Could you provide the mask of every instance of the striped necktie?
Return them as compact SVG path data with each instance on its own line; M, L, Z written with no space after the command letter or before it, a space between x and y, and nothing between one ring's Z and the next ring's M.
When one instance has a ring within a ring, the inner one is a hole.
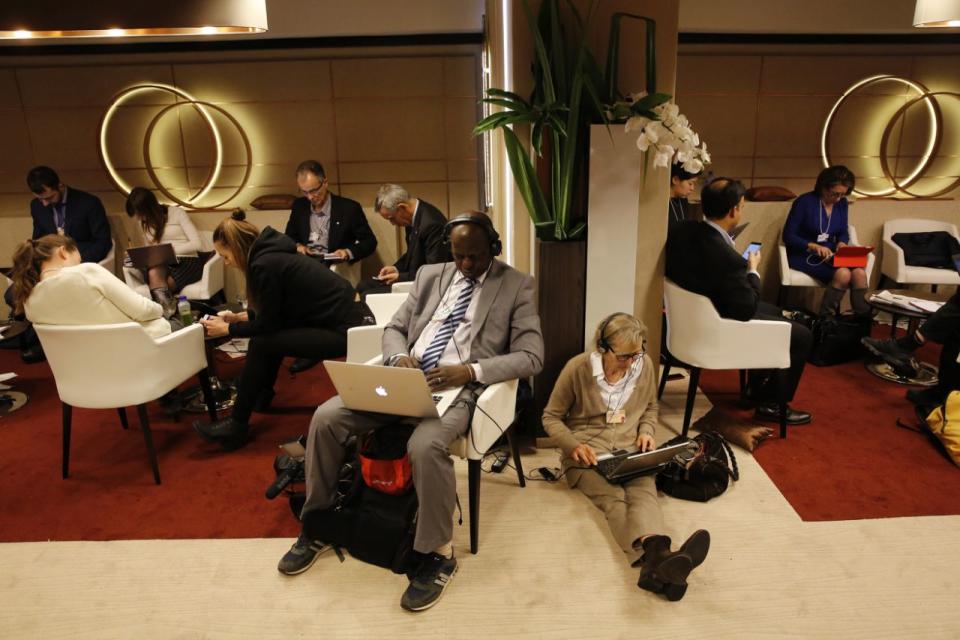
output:
M424 371L429 371L437 366L442 354L456 329L463 320L470 304L477 280L467 278L465 286L458 296L452 311L443 322L436 334L422 355L419 367Z

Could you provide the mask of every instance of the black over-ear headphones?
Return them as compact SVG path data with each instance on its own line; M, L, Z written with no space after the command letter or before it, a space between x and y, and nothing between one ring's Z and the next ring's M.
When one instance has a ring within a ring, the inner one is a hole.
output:
M617 316L629 315L621 312L615 312L604 319L604 320L599 329L597 343L597 349L603 351L612 351L612 347L607 339L606 332L609 323Z
M502 244L499 235L488 218L470 213L463 213L449 220L444 227L444 231L443 240L449 252L450 248L450 239L453 227L464 224L473 224L482 228L486 234L489 242L490 253L492 257L496 257L502 253Z

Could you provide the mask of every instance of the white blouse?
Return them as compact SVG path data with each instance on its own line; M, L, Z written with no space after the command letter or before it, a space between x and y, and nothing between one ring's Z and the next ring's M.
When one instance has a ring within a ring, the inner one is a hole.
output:
M172 244L176 256L196 257L202 246L200 235L188 215L181 207L173 206L168 206L168 219L161 237L159 244ZM147 245L154 245L158 244L148 230L144 230L144 238Z

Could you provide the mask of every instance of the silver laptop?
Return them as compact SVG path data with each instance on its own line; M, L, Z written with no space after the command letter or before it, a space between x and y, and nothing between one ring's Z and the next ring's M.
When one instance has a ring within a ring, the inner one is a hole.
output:
M646 452L642 452L636 449L628 450L621 450L597 456L596 470L610 483L618 484L638 476L654 473L658 471L676 457L693 456L700 446L689 440L678 444L664 447Z
M326 360L324 366L345 406L351 410L373 412L412 417L440 417L452 405L463 386L434 393L429 389L424 373L418 369L372 365Z

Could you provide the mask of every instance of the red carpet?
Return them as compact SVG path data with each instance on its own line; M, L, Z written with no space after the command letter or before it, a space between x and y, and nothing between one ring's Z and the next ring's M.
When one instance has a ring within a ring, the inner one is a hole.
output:
M49 367L44 364L24 365L16 351L0 350L0 372L16 371L15 389L28 393L31 401L22 409L0 419L0 541L285 537L295 537L299 530L283 496L269 502L262 494L274 476L272 464L279 443L305 433L315 406L332 395L332 387L322 365L293 377L282 367L272 414L254 414L251 422L254 440L241 450L225 453L216 445L202 441L190 425L203 415L183 413L179 424L166 418L155 403L148 407L163 485L154 484L135 410L127 409L131 428L124 432L115 411L74 409L70 477L64 481L60 474L61 428L60 405ZM239 362L219 363L221 373L239 374Z
M754 452L757 460L802 519L806 521L842 520L913 516L960 514L960 471L924 436L896 426L898 416L914 423L913 406L903 398L907 387L876 378L866 370L861 361L830 367L807 366L792 406L812 412L814 419L810 425L789 427L787 440L770 439ZM737 407L738 380L736 371L705 372L701 378L701 387L715 405L749 422L753 413ZM937 363L939 347L929 346L920 351L921 360ZM885 326L877 335L889 336Z

